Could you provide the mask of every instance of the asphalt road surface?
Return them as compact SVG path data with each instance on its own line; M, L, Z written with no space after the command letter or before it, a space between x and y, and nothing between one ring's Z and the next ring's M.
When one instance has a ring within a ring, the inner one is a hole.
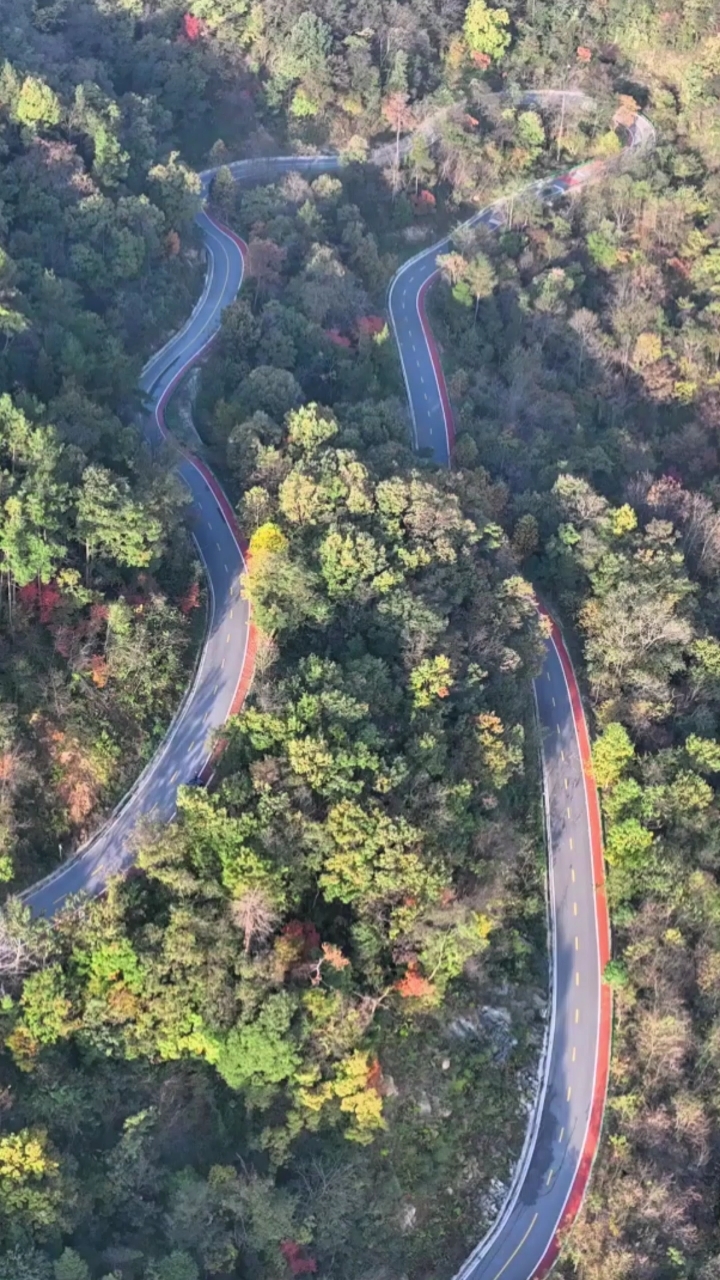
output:
M131 866L138 838L144 824L169 822L175 814L178 787L208 774L215 738L237 703L248 676L249 609L241 594L240 580L244 565L240 538L231 507L218 482L201 461L181 452L177 468L190 494L189 523L206 572L210 602L207 638L189 689L158 751L110 819L81 851L22 896L35 913L50 916L78 892L93 896L102 892L109 878ZM243 241L220 226L204 208L197 216L207 255L207 271L204 289L188 322L144 367L140 385L147 395L148 413L144 429L151 444L158 445L166 434L162 411L177 382L204 353L219 329L222 311L236 296L244 279ZM291 170L322 172L341 167L338 156L288 157L237 162L229 166L237 180L265 180ZM212 171L200 173L203 193L207 197Z
M82 891L92 896L101 892L109 877L125 870L132 864L138 832L145 821L169 822L175 813L178 786L193 782L209 765L215 732L227 721L243 673L248 644L248 606L239 589L244 560L230 507L217 482L202 464L182 454L177 468L190 493L189 520L197 548L206 570L210 601L207 637L190 687L160 748L117 811L82 852L33 888L25 897L35 912L51 916L71 896ZM208 256L208 269L204 291L189 322L146 366L140 383L152 407L145 430L151 443L159 444L164 433L162 410L173 386L209 344L218 328L222 309L235 298L243 279L243 260L240 241L221 231L204 211L199 217Z
M528 1280L551 1266L557 1245L557 1229L572 1220L584 1192L599 1133L606 1084L610 1026L609 993L600 980L608 952L607 918L602 887L602 853L597 797L588 773L587 732L574 674L556 629L548 638L543 669L535 685L544 777L549 877L549 910L553 947L552 1011L540 1094L510 1196L490 1234L478 1246L458 1275L466 1280ZM210 604L207 638L192 683L160 748L111 819L81 852L24 896L35 912L51 915L74 893L99 894L110 877L132 864L139 829L145 821L169 822L175 813L177 788L208 771L214 736L237 705L248 676L249 614L239 588L244 559L232 511L217 481L202 463L183 453L177 466L191 496L190 521L209 584ZM420 253L401 268L389 288L389 311L401 358L417 449L448 465L452 447L452 416L439 358L425 315L423 298L437 275L436 257L450 248L449 238ZM243 244L202 210L198 217L209 259L204 291L185 327L148 362L140 382L152 408L145 431L153 444L164 436L163 408L177 382L213 339L223 309L235 298L243 279ZM230 166L236 179L267 180L286 170L325 171L340 167L337 156L275 158L240 162ZM593 165L532 186L539 198L552 199L598 175ZM505 223L504 201L498 201L469 220L496 229ZM655 139L652 127L640 116L628 131L629 146L648 146ZM552 94L526 94L526 101L542 101ZM212 171L200 175L207 196Z
M477 1280L530 1280L542 1263L572 1191L585 1146L595 1092L600 1023L601 960L587 792L570 694L558 648L549 638L542 672L535 685L545 786L551 923L554 955L551 1029L545 1091L529 1162L516 1189L518 1196L486 1253L466 1263L460 1275ZM441 367L425 315L424 295L437 274L436 257L451 248L450 238L425 251L401 269L390 287L389 304L411 408L416 446L447 465L452 445L452 426ZM476 219L491 227L505 221L494 206Z
M546 1060L538 1103L510 1195L495 1225L457 1274L464 1280L525 1280L548 1271L558 1251L558 1231L571 1223L582 1201L598 1142L606 1091L611 1024L611 995L601 976L609 955L609 931L603 884L602 838L596 790L590 775L587 730L575 677L559 632L555 627L547 640L543 670L535 685L544 779L550 920L552 936L552 1008ZM426 249L402 266L390 285L389 308L410 406L416 448L448 466L453 442L452 415L438 352L425 313L424 297L438 275L436 258L452 248L451 236ZM554 200L598 177L598 165L590 163L558 177L531 184L529 190L542 200ZM475 215L467 225L483 224L494 231L506 225L506 200L500 200ZM642 116L626 130L629 147L648 147L654 143L654 129ZM526 101L540 102L550 94L526 94Z

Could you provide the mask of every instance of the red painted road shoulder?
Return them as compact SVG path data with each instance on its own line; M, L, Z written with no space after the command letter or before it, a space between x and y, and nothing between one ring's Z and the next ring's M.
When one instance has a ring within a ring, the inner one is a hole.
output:
M455 443L455 431L454 418L443 370L440 356L434 335L428 321L425 308L425 299L428 291L439 277L438 271L423 283L417 296L417 309L430 354L434 369L442 406L448 446L448 454L450 460Z
M609 1076L612 1027L612 991L601 976L610 957L610 928L606 894L602 828L598 794L594 779L589 735L580 693L573 667L559 628L545 611L541 611L551 624L551 639L560 660L567 682L585 781L594 884L600 970L600 1001L597 1058L592 1106L584 1145L573 1183L553 1238L534 1274L534 1280L541 1280L552 1268L559 1255L563 1234L576 1218L584 1199L600 1140ZM417 296L417 307L436 376L443 412L450 456L455 439L454 420L439 352L426 315L425 300L428 290L440 275L437 271L422 284Z
M595 890L594 900L597 924L601 980L597 1059L592 1107L585 1142L573 1183L554 1237L534 1274L536 1280L547 1275L558 1258L564 1234L573 1223L582 1206L600 1141L608 1085L612 1034L612 994L610 986L601 978L610 957L610 925L606 894L602 826L597 788L595 784L589 735L577 679L559 627L543 608L541 611L551 624L551 640L561 663L566 678L585 780L590 840Z
M221 485L207 464L191 452L174 442L186 461L203 477L216 500L237 544L246 573L249 563L248 544L238 524L234 510ZM257 632L249 615L247 641L235 692L228 713L228 718L239 712L251 687L257 650ZM158 402L155 412L157 424L163 436L167 439L172 438L165 422L165 409L176 389L190 368L201 360L217 337L217 332L192 356L174 376ZM241 238L206 211L209 221L238 246L244 261L247 257L247 245ZM203 772L203 776L210 776L225 744L220 738Z

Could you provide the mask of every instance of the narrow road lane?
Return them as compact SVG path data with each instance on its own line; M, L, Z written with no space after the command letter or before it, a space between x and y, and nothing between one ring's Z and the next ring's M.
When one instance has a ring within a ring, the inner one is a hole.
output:
M599 1139L607 1085L611 1029L611 994L601 977L610 954L600 816L592 774L588 733L576 679L559 630L546 619L549 629L543 671L534 684L544 780L552 950L552 1014L547 1057L539 1097L508 1199L491 1231L462 1267L455 1280L529 1280L548 1271L558 1253L558 1233L572 1222L582 1202ZM437 257L453 248L450 236L418 254L402 266L391 283L388 302L409 401L416 447L442 464L450 465L453 441L453 417L439 353L425 313L426 294L438 276ZM593 161L561 176L530 184L527 191L549 202L599 177L603 168ZM505 198L478 212L465 226L482 224L495 231L506 224ZM631 149L654 145L654 129L639 115L626 133ZM526 102L540 102L549 95L539 92L526 95Z
M548 1062L530 1144L498 1230L478 1248L459 1273L465 1280L529 1280L543 1264L576 1186L578 1172L584 1164L595 1098L605 1093L610 1024L601 995L601 973L608 956L608 927L603 895L598 895L595 884L602 883L602 856L600 848L598 880L594 863L592 810L597 815L597 799L592 781L586 778L579 738L586 731L575 679L557 631L548 638L543 670L535 685L544 778L553 959L552 1019ZM440 359L425 315L424 296L437 276L436 257L451 247L450 239L438 243L399 271L391 285L389 303L409 397L417 448L426 450L440 463L449 464L453 438L453 422ZM498 218L494 206L475 218L492 227ZM594 835L599 843L599 822Z
M192 682L161 746L114 814L82 851L24 895L34 912L52 916L70 896L82 892L94 895L102 891L109 877L131 866L139 827L146 821L169 822L175 814L178 786L194 781L209 765L214 737L242 696L251 675L249 608L241 593L242 543L231 506L214 476L202 462L185 453L177 468L190 493L189 522L208 582L209 610L207 633ZM243 279L243 242L221 229L204 210L198 217L209 258L205 287L191 318L180 332L146 364L140 384L152 406L145 428L149 442L157 447L165 435L164 408L177 382L205 350L217 332L223 309L235 298Z

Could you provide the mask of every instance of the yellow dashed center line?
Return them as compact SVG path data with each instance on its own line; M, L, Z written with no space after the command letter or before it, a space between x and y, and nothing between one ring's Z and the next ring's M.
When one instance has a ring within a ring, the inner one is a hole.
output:
M552 1181L554 1171L551 1169L548 1174L546 1182L546 1185L549 1187Z
M576 1047L574 1046L572 1050L572 1062L575 1062L576 1058Z
M569 847L572 852L573 849L573 839L571 836L569 839ZM573 883L575 880L575 873L574 868L571 871Z
M230 637L231 639L230 633L228 633L226 639L226 643L227 645L230 641Z
M559 1141L562 1142L564 1135L565 1130L563 1125L560 1131L559 1137Z
M573 912L574 916L577 916L578 912L577 903L573 903Z
M567 807L567 811L566 809L567 814L567 818L570 819L571 817L571 812L570 807Z
M576 971L575 976L575 983L576 987L579 986L580 982L580 976L579 971Z
M575 1011L575 1022L576 1026L579 1022L579 1020L580 1012L578 1007Z
M499 1280L524 1245L538 1218L538 1213L536 1212L533 1217L527 1230L516 1248L505 1263L495 1275L492 1280Z
M556 701L554 696L552 696L552 702L554 708L556 705Z
M569 783L567 777L564 780L565 790L567 791L569 788Z
M579 949L579 938L577 935L575 938L575 947L576 953Z

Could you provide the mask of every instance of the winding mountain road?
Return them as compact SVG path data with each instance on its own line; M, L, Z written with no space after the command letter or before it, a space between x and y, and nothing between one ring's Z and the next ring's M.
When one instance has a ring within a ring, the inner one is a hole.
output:
M539 1094L507 1201L493 1227L466 1262L455 1280L529 1280L548 1271L557 1256L561 1231L574 1219L582 1200L599 1138L607 1083L611 1024L611 999L601 976L609 955L609 926L605 901L602 838L597 796L591 773L589 740L577 683L559 631L549 618L544 665L535 687L544 780L550 925L552 938L551 1013ZM159 750L111 818L82 851L24 895L34 912L52 916L73 893L99 894L110 877L130 867L139 824L149 819L167 823L175 814L177 787L209 772L215 735L243 699L252 674L253 634L247 603L242 599L243 543L230 505L215 477L201 461L181 450L178 469L191 494L190 517L194 537L207 574L210 602L206 640L190 687ZM448 466L453 442L453 418L439 356L425 313L425 296L437 276L436 257L451 248L448 238L417 254L400 268L389 289L389 312L402 363L416 446ZM234 299L242 283L245 245L203 209L198 218L208 256L204 291L186 325L147 363L140 382L152 408L145 432L153 445L165 437L164 408L180 378L203 354L215 336L223 309ZM340 168L337 156L289 157L231 164L236 178L270 180L285 170L324 171ZM542 199L550 200L598 175L593 164L530 187ZM640 115L626 132L631 147L652 146L655 131ZM504 201L500 199L468 221L495 229L505 223ZM528 104L548 99L547 91L524 95ZM213 170L199 175L207 198Z

